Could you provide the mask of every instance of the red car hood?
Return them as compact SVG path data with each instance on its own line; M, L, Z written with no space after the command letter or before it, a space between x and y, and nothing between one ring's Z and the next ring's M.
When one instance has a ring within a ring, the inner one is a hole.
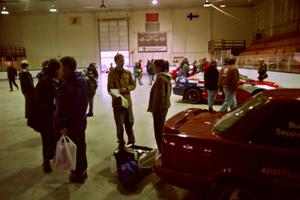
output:
M164 133L167 134L177 134L183 137L198 138L205 138L209 139L218 138L213 134L212 133L213 125L215 124L218 119L226 113L220 112L208 112L207 110L192 108L179 113L176 115L170 118L166 123L164 129Z

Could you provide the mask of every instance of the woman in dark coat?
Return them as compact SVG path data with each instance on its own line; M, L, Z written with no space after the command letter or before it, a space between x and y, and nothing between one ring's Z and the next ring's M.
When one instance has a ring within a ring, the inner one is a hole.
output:
M213 111L213 106L216 95L218 88L219 73L217 69L217 62L213 60L211 62L209 67L205 69L204 75L205 85L205 89L207 90L208 94L208 107L209 111Z
M52 171L50 164L50 160L54 158L55 152L56 142L59 137L55 134L53 120L55 108L54 100L56 96L56 92L58 85L59 70L60 66L58 61L52 58L49 62L46 75L38 82L35 91L34 101L35 105L35 115L36 123L38 123L38 128L42 138L43 164L43 169L46 174Z
M169 71L169 64L167 61L163 60L155 60L154 62L156 75L156 79L154 84L151 89L149 103L147 111L152 113L153 116L154 126L155 137L159 151L161 151L161 144L163 129L164 123L165 125L165 120L168 110L170 106L171 84L171 76L168 71Z
M19 73L20 84L21 86L21 90L25 98L25 118L29 118L31 114L31 107L33 104L34 86L34 84L31 73L27 70L27 68L29 64L27 60L23 60L22 62L21 60L21 68L22 68Z

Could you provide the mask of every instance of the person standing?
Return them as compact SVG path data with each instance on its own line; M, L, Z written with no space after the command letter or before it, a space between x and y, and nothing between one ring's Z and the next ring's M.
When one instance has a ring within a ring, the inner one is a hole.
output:
M152 82L154 81L155 69L154 62L153 58L150 62L148 59L147 66L147 70L149 78L149 85L152 85Z
M139 62L136 62L133 69L134 78L135 82L138 81L139 85L143 85L141 78L141 69L139 67L140 63L139 65Z
M236 90L238 89L239 79L239 72L235 64L236 60L235 58L229 58L225 67L221 69L220 76L220 81L221 87L223 90L225 97L225 98L220 110L222 112L227 112L229 107L230 107L231 111L237 107L236 96Z
M41 79L37 84L35 90L34 100L35 110L34 109L35 115L35 120L42 138L43 165L43 171L46 173L50 173L52 170L50 164L50 160L54 158L55 152L56 143L59 137L55 133L53 124L54 120L55 105L54 101L59 82L58 80L59 76L59 71L60 65L58 61L54 59L50 59L48 65L47 70Z
M217 69L217 62L214 60L212 60L209 67L205 69L204 74L204 79L205 83L204 84L206 89L208 93L208 109L210 112L213 111L213 106L216 95L218 88L219 72Z
M13 65L14 64L10 65L7 68L7 74L9 82L10 90L11 91L13 91L13 86L11 85L14 85L18 90L19 88L17 84L16 85L15 79L17 76L17 71Z
M258 79L260 81L262 81L268 77L267 72L267 65L265 64L263 59L261 57L259 60L260 67L259 65L258 74L259 74Z
M61 135L68 135L71 139L77 146L76 165L76 170L71 172L69 178L70 182L84 183L87 176L87 162L86 149L85 132L87 124L87 118L86 114L88 103L88 86L86 80L81 73L75 71L77 65L76 60L72 57L67 56L60 59L60 69L62 74L63 80L60 87L57 92L56 101L55 122L55 126Z
M94 96L95 96L98 85L97 80L90 68L87 68L87 71L85 75L86 78L88 83L88 87L89 101L89 110L87 114L87 117L92 117L93 115Z
M37 77L39 81L46 75L47 71L47 69L49 62L50 61L47 60L43 61L41 66L42 70L35 76Z
M33 99L34 91L34 84L33 79L31 74L27 69L27 68L29 64L27 60L22 60L21 63L21 72L20 70L19 75L21 90L25 98L25 118L27 118L28 119L31 114L32 109L31 108Z
M135 138L133 130L134 119L132 109L132 102L130 92L136 88L136 84L132 76L131 72L123 68L124 64L124 56L121 54L117 54L114 58L116 66L113 70L109 72L108 76L108 80L107 89L110 94L112 89L118 90L121 95L128 101L128 108L123 107L119 98L113 95L112 95L112 103L113 111L117 132L117 137L119 145L119 148L123 148L125 145L125 141L123 135L124 130L123 125L125 125L126 133L128 137L127 145L134 145L135 141Z
M163 127L165 123L165 119L169 108L171 104L170 105L171 85L171 76L169 73L169 63L166 61L161 59L159 60L155 60L154 62L156 75L156 79L151 89L148 107L147 111L152 113L154 125L154 130L156 142L158 147L159 151L161 151L161 143L163 131Z
M97 81L98 79L98 75L99 77L98 72L96 68L96 63L90 63L87 69L88 71L92 72L92 73L96 79Z

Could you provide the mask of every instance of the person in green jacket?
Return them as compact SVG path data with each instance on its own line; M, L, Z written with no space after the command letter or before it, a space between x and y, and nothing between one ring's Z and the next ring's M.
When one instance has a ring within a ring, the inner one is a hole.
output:
M133 130L134 119L132 109L132 102L130 92L136 88L136 84L132 76L131 72L123 68L124 64L124 56L121 54L117 54L114 58L116 65L116 67L110 71L108 75L108 79L107 90L111 94L112 98L112 104L115 122L116 123L118 143L119 143L119 148L123 148L125 145L125 141L123 135L124 129L123 125L125 125L126 132L128 137L127 145L133 145L135 142L135 138ZM128 102L128 107L124 107L121 102L121 98L116 96L112 94L113 89L118 91L118 93L124 97Z
M155 60L154 62L156 75L156 79L154 84L151 89L149 103L147 111L152 113L153 116L154 126L155 137L159 151L161 151L161 143L163 130L163 126L164 126L167 113L170 106L171 84L171 76L168 71L169 71L169 62L161 59L159 60Z

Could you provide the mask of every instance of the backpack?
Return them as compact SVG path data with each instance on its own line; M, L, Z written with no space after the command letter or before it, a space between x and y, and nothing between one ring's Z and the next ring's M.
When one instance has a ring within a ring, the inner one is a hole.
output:
M86 76L88 83L89 93L95 93L96 89L97 89L98 85L97 81L95 77L92 73L88 72Z
M124 149L118 149L114 154L115 157L117 162L118 176L118 178L121 183L126 189L130 190L134 190L142 179L143 178L142 173L137 161L134 158L133 154L132 154L128 152Z

